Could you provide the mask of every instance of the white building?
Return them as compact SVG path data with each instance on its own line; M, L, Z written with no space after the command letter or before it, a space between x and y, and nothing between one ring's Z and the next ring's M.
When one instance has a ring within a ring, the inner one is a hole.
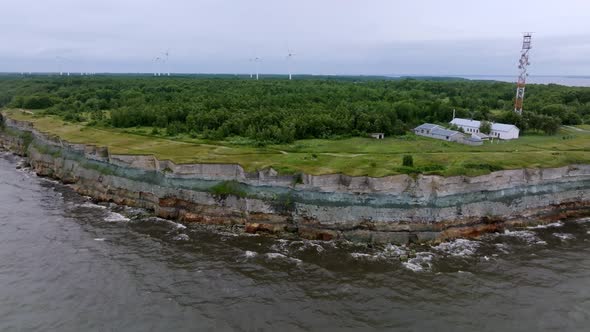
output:
M513 139L517 139L519 136L519 128L511 124L491 123L491 131L489 136L493 138L497 138L506 140ZM481 122L474 120L458 118L454 118L450 123L459 127L463 129L466 134L479 134L480 130Z

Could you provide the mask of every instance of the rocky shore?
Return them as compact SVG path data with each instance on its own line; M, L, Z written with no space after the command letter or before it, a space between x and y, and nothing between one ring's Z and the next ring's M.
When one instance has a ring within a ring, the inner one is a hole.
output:
M296 174L282 176L270 168L250 173L235 164L195 164L179 165L167 160L159 160L152 156L111 154L107 148L66 142L57 137L38 132L30 123L2 117L0 121L0 147L23 156L37 174L54 178L70 185L78 192L96 199L149 209L160 217L189 222L237 226L250 233L288 234L304 238L329 240L338 238L375 243L400 243L436 241L454 237L475 236L481 233L500 230L509 225L546 222L568 217L590 215L590 165L576 165L547 169L521 169L500 171L477 177L420 175L416 176L400 175L379 178L346 176L341 174L321 175Z

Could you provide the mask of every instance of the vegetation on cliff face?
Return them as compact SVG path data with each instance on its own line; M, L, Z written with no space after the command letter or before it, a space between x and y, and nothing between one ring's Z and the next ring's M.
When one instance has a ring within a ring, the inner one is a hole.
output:
M269 79L257 81L240 78L140 77L127 76L81 77L36 77L24 78L0 78L0 106L28 109L43 109L45 114L57 115L66 121L86 122L92 126L107 128L146 128L146 133L219 140L238 137L250 145L282 144L304 139L320 139L364 136L372 132L384 132L387 136L403 135L414 126L426 122L447 124L455 108L458 117L469 117L483 120L513 123L526 132L556 133L560 124L571 125L590 123L590 88L578 88L553 85L528 85L524 117L513 114L514 85L509 83L474 81L443 81L404 79L397 80L313 79L293 80Z
M244 189L244 185L243 185L236 181L223 181L215 185L210 188L209 191L211 194L220 198L225 198L228 196L235 196L241 198L246 198L247 194Z

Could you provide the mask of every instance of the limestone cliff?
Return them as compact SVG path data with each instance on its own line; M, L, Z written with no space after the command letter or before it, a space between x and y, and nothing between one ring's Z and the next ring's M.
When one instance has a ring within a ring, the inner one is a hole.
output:
M524 169L500 171L477 177L446 177L421 175L414 178L406 175L400 175L378 178L338 175L306 175L290 176L280 175L272 169L249 173L236 164L202 164L180 165L150 156L112 155L107 148L80 144L73 144L39 132L29 123L5 118L0 133L0 147L26 156L34 171L40 175L53 177L71 185L78 192L98 199L153 210L158 216L192 222L228 225L242 225L246 232L291 233L307 238L320 239L342 238L373 242L389 242L428 241L450 237L472 235L500 229L507 224L542 221L590 213L590 165L578 165L549 169Z

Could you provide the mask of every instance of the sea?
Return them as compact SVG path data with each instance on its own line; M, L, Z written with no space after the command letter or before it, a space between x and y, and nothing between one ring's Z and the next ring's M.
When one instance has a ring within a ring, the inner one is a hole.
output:
M555 84L576 87L590 87L590 76L552 76L534 75L530 75L527 79L527 84ZM464 76L458 75L452 77L466 78L472 80L489 80L505 82L512 82L516 83L517 76L515 75L510 76L510 75L499 76L489 75L466 75Z
M154 217L149 211L93 201L76 193L68 186L40 177L21 165L21 159L7 152L0 152L0 331L353 331L590 331L590 218L557 221L547 225L508 230L474 239L460 239L436 245L394 246L373 246L340 241L291 240L243 234L226 229L179 223Z

